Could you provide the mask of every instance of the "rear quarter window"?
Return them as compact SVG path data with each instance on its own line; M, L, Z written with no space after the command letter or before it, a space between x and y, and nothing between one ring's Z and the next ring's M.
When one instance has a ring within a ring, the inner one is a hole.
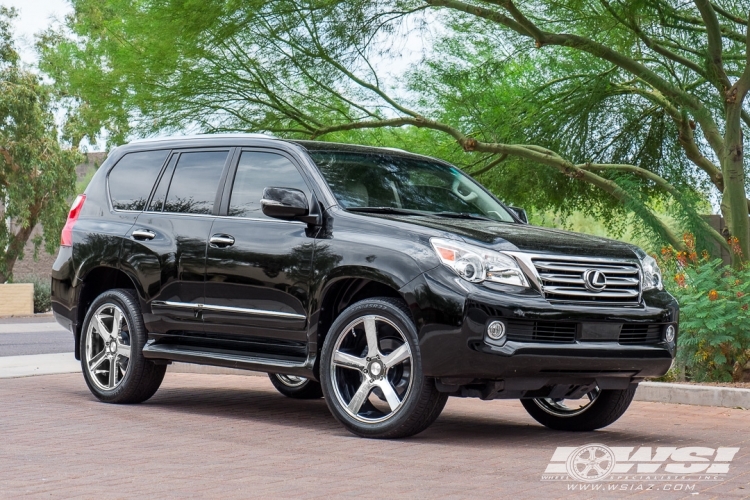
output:
M154 184L168 155L169 150L159 150L125 154L110 171L108 178L108 184L111 202L114 209L120 210L143 211Z

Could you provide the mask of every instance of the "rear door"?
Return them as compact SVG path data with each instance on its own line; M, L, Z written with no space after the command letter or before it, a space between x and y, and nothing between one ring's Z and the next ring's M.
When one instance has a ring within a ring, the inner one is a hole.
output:
M312 191L293 157L277 150L243 149L235 166L227 177L221 216L214 221L210 232L206 268L206 296L203 314L206 333L213 336L244 342L244 349L294 355L304 355L307 341L306 334L309 288L314 241L305 223L274 219L263 215L260 202L265 187L284 187L302 190L310 203Z
M130 250L123 253L124 260L136 271L150 301L152 313L143 315L149 333L174 334L179 333L204 334L199 310L204 301L204 279L207 238L218 208L219 187L224 179L231 155L232 148L203 149L174 151L162 173L146 212L140 214L130 234Z

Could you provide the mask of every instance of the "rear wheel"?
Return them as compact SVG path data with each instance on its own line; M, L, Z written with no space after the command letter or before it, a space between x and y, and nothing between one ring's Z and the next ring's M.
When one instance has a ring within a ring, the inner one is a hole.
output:
M351 306L340 315L331 327L323 346L320 371L323 390L329 408L335 417L351 432L362 437L379 438L399 438L414 435L425 429L438 417L449 396L437 391L434 380L422 375L421 358L416 330L408 309L402 301L391 298L375 298L361 301Z
M634 396L637 385L633 385L629 388L624 390L603 390L596 388L579 400L545 398L521 399L522 404L529 414L540 423L551 429L567 431L591 431L608 426L620 418L628 408Z
M80 358L85 381L93 394L102 401L110 403L140 403L150 398L158 389L164 377L167 365L157 365L143 357L142 349L147 339L147 333L144 326L138 299L131 291L123 289L114 289L102 293L92 304L88 311L83 325Z
M296 399L320 399L323 395L322 390L319 383L308 378L299 376L282 374L269 374L269 378L276 389L285 396Z

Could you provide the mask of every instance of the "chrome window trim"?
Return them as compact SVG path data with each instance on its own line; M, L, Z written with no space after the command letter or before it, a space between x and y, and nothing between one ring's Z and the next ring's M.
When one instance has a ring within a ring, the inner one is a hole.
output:
M195 309L207 311L226 312L264 316L279 317L294 319L306 319L306 316L300 314L266 310L213 305L196 303L188 303L169 301L152 301L153 305L163 306L187 309Z
M221 219L242 220L262 222L270 222L291 224L298 225L307 225L305 222L292 220L290 221L272 218L261 218L243 217L224 215L226 216L216 216Z
M217 216L210 214L185 213L175 212L166 212L148 211L144 211L141 213L152 215L175 216L199 217L207 217L216 218Z
M198 214L188 213L170 212L142 211L144 212L137 212L150 215L176 216L197 217L210 217L220 219L242 220L262 222L272 222L289 224L300 225L307 225L306 223L299 221L287 221L279 219L269 218L254 218L230 216L226 216L207 214Z

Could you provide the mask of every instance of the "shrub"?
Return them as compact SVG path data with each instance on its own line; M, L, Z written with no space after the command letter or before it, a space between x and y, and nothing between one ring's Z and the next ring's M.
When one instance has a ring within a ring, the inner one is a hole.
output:
M678 253L669 248L663 249L660 261L663 267L665 287L678 299L681 308L677 358L678 370L683 372L690 379L698 381L742 381L744 368L750 359L750 271L750 265L735 269L725 265L718 259L711 260L705 252L700 258L695 252L694 239L689 235L684 236L688 251Z
M51 308L51 286L49 280L36 276L28 276L18 282L31 283L34 285L34 312L39 313L48 312Z

